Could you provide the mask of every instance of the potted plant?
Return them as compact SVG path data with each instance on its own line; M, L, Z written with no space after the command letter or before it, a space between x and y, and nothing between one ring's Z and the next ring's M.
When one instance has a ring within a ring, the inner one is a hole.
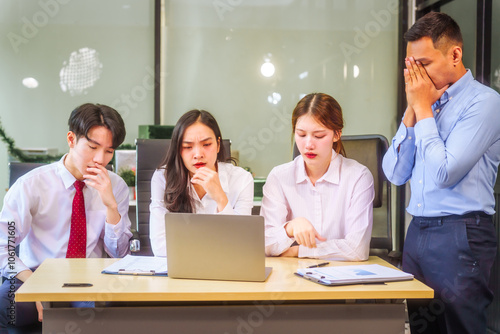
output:
M123 179L129 188L129 199L132 200L136 200L135 191L135 168L124 168L126 167L122 168L118 171L118 175Z

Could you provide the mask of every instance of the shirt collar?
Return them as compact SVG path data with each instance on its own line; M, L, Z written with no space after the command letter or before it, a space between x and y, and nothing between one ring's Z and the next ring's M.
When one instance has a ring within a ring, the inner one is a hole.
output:
M332 149L332 155L329 167L325 174L315 182L320 182L324 181L335 184L338 184L340 179L340 167L341 163L342 155L338 154ZM305 168L305 164L302 156L300 155L293 161L296 165L296 169L295 176L297 184L305 182L309 179L306 172Z
M442 95L437 102L437 105L443 105L446 103L468 86L474 79L470 70L468 69L466 73L457 81L448 88Z
M63 182L66 189L68 189L73 185L76 180L76 179L69 171L64 165L64 161L68 154L65 154L57 163L57 172L61 178Z

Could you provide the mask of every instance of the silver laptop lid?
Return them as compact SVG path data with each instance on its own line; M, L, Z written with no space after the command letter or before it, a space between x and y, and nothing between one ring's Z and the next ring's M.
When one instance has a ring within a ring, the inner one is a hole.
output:
M263 217L254 215L250 216L240 215L208 214L178 213L167 213L165 217L168 273L169 277L180 278L230 280L251 281L262 281L266 280L265 255L264 221Z

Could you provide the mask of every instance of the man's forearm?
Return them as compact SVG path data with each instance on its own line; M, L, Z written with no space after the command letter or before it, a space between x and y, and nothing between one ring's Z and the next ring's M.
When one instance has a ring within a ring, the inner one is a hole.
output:
M15 276L15 277L21 281L24 282L34 273L30 270L24 270L20 272Z

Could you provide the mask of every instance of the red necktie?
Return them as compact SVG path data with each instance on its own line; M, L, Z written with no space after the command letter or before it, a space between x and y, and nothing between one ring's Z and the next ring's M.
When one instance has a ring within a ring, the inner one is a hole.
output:
M86 238L87 234L86 227L86 218L83 192L82 190L85 185L85 182L76 180L74 184L76 191L73 201L72 210L70 234L66 258L86 258Z

